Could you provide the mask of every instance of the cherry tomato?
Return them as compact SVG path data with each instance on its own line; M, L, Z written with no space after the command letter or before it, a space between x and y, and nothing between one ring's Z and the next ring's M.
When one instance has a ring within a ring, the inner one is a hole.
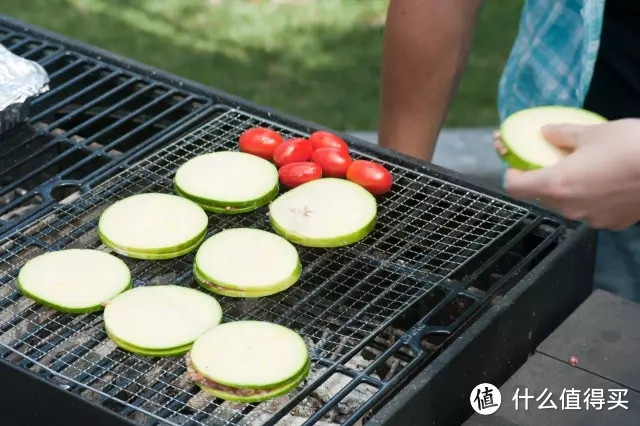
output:
M256 127L247 130L242 133L239 138L239 147L240 151L255 155L265 159L272 159L275 148L283 142L282 136L277 132L268 128Z
M383 166L374 162L366 160L354 160L347 170L346 175L347 179L362 186L374 195L381 195L390 190L393 180L391 173Z
M273 156L274 161L279 168L286 164L296 162L305 162L310 160L313 150L311 143L309 140L302 138L291 138L286 140L275 148Z
M349 149L347 143L342 139L336 135L326 131L316 131L310 135L309 140L310 140L314 150L323 147L332 147L337 148L343 150L348 153Z
M344 178L346 176L347 170L353 161L349 154L341 149L332 147L321 147L312 152L311 161L321 166L323 172L323 176L330 177Z
M307 182L322 178L322 170L320 166L312 162L292 162L294 163L289 163L283 166L279 169L279 177L282 184L290 188L295 187Z

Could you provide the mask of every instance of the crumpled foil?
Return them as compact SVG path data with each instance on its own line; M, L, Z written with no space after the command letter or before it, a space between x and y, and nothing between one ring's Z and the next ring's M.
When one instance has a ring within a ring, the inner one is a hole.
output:
M0 44L0 133L10 129L19 123L27 119L30 99L49 90L49 77L45 69L37 63L23 58L14 54Z
M34 61L28 60L14 54L0 44L0 111L13 104L24 103L27 98L36 96L48 90L49 77L44 68Z

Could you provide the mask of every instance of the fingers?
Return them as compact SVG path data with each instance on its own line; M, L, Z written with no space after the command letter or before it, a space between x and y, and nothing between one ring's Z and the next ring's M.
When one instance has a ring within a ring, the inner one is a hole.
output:
M546 194L547 190L551 185L552 178L554 175L554 170L551 168L546 168L530 171L522 171L510 168L506 171L505 180L505 188L506 192L515 197L523 199L536 199L541 197Z
M507 148L504 146L500 140L495 140L494 143L494 149L502 156L506 155L508 152Z
M509 153L506 147L502 142L501 140L501 136L499 131L494 131L492 137L493 135L493 144L494 148L498 153L499 155L504 156Z
M580 142L581 138L581 134L587 126L570 124L556 124L552 125L542 126L541 131L546 140L547 140L554 145L559 148L568 150L572 150L576 149Z

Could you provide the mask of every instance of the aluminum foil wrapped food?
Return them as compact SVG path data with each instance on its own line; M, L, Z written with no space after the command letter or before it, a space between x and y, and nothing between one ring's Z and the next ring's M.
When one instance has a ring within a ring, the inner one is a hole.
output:
M14 54L0 44L0 134L4 133L27 119L31 99L49 90L49 77L45 69L37 63Z

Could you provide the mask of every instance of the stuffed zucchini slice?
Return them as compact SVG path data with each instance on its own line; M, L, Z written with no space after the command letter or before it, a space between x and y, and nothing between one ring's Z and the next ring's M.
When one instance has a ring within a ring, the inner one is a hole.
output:
M201 207L208 211L221 214L234 214L247 213L265 205L276 197L279 188L277 168L270 162L257 156L241 152L229 151L220 151L211 153L200 155L189 160L178 169L174 178L174 189L177 194L198 203Z
M133 288L119 295L108 302L104 310L104 324L107 334L119 347L130 352L148 356L168 356L185 354L190 348L195 339L208 330L218 325L222 319L222 309L217 300L210 295L195 289L174 285L157 285Z
M103 243L117 253L131 258L152 260L167 259L178 257L195 250L205 238L208 224L208 217L204 210L194 202L173 194L153 193L142 193L122 199L107 207L100 217L98 224L98 235Z
M308 349L303 339L295 332L283 326L267 322L255 321L237 321L220 325L206 332L197 339L186 358L187 369L192 380L203 390L212 396L231 401L242 402L258 402L274 398L294 390L309 374L311 362Z
M234 228L219 232L208 238L200 247L196 253L193 270L196 281L207 290L221 295L233 297L259 297L271 295L287 289L297 282L301 274L301 262L297 250L289 241L274 233L257 229L245 228Z

